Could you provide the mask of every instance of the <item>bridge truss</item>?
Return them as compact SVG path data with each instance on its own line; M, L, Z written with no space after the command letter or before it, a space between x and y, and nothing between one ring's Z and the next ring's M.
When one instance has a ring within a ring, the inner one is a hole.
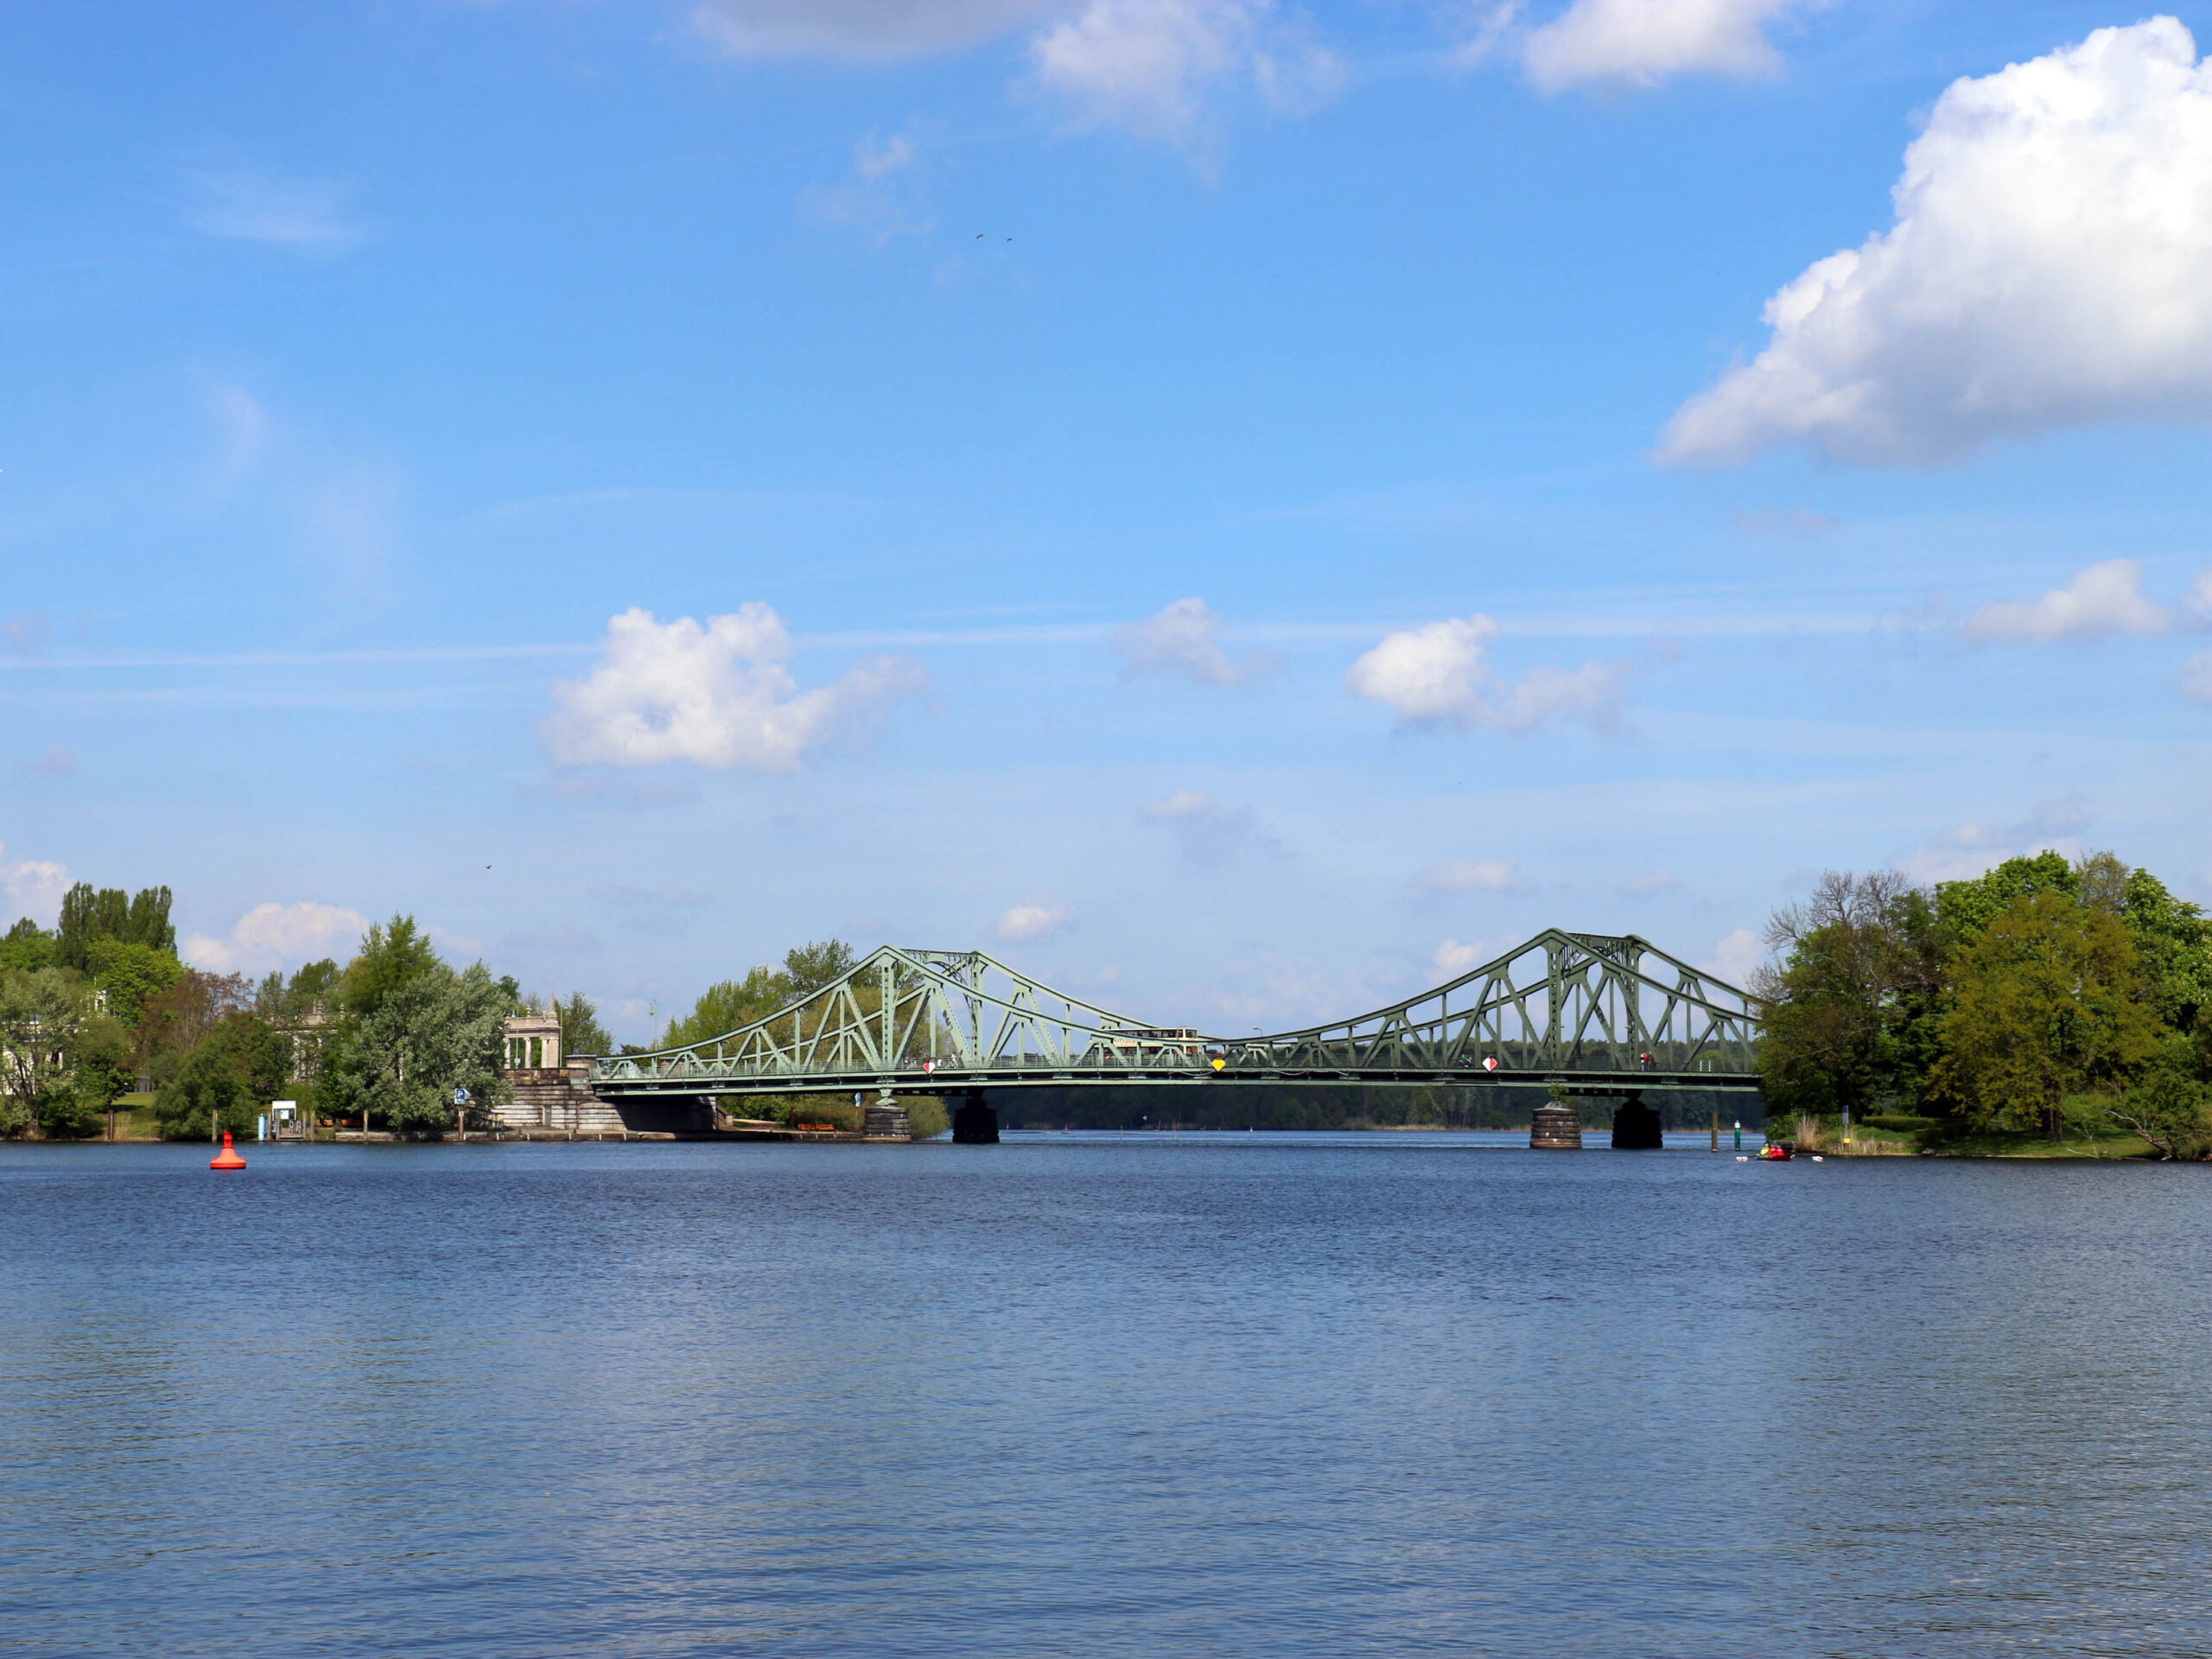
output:
M832 983L751 1025L689 1046L595 1060L592 1086L601 1096L726 1096L855 1090L940 1094L1025 1085L1112 1084L1561 1083L1579 1092L1755 1088L1758 999L1637 938L1546 931L1515 950L1408 1001L1330 1025L1232 1039L1146 1023L1047 987L987 954L880 947Z

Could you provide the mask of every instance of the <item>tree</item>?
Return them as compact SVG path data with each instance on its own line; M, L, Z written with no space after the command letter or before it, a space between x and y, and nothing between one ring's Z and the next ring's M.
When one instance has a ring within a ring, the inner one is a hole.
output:
M1891 872L1859 875L1834 871L1825 874L1809 900L1775 912L1765 935L1770 946L1786 953L1781 968L1764 971L1756 988L1768 1000L1760 1050L1763 1091L1774 1109L1829 1116L1918 1096L1932 1046L1932 1019L1942 993L1942 935L1928 896Z
M105 994L107 1011L132 1028L139 1025L147 1000L173 988L188 970L174 954L145 944L105 937L92 940L86 953L88 971L95 988Z
M252 988L243 975L216 976L188 968L169 988L147 997L142 1006L135 1048L135 1062L159 1084L165 1078L167 1068L191 1049L226 1016L252 1007Z
M2055 885L2025 887L2006 906L1987 915L1955 959L1954 1001L1941 1020L1942 1053L1929 1078L1932 1090L1980 1128L2024 1128L2041 1125L2054 1141L2060 1137L2063 1101L2068 1094L2123 1086L2158 1054L2164 1028L2143 999L2139 954L2119 918L2083 905Z
M2195 1046L2184 1037L2171 1038L2139 1085L2127 1090L2108 1113L2114 1121L2141 1136L2161 1159L2195 1160L2212 1153L2212 1087L2203 1079Z
M419 930L413 917L395 914L388 924L372 925L339 983L338 999L346 1014L362 1019L374 1014L386 999L419 975L442 965L429 938Z
M329 1006L336 998L343 973L334 960L326 958L303 964L292 976L285 988L285 1006L288 1017L299 1018Z
M2126 874L2120 913L2141 957L2145 979L2161 1019L2178 1031L2190 1032L2212 1007L2212 925L2197 905L2176 898L2150 872L2139 869Z
M2082 888L2081 876L2063 855L2050 850L2034 855L2008 859L1979 878L1939 883L1935 889L1938 919L1955 942L1962 945L1978 936L1992 918L2020 899L2044 893L2056 893L2069 899L2079 899Z
M702 1042L763 1019L825 988L851 970L857 958L851 944L835 939L808 943L788 950L780 969L756 964L742 980L725 980L710 986L701 996L690 1014L672 1023L661 1039L664 1047L676 1047Z
M54 966L54 944L53 937L28 917L18 919L0 940L0 971L11 970L29 972Z
M456 1123L454 1090L467 1089L476 1114L505 1098L508 1088L502 1075L505 1024L512 1003L509 994L480 962L458 974L431 955L428 963L385 990L370 1011L352 1018L326 1076L326 1099L348 1118L376 1112L401 1131L442 1129Z
M92 1002L89 993L76 977L51 967L33 972L0 972L0 1132L7 1135L72 1133L76 1113L75 1082L71 1071L72 1052Z
M851 970L857 960L852 945L835 939L805 944L788 950L784 962L784 976L787 982L786 996L791 1001L800 1000L823 988Z
M72 1076L76 1103L83 1122L81 1132L90 1132L100 1115L111 1114L117 1099L131 1088L132 1076L129 1064L132 1050L132 1033L111 1013L89 1014L79 1030L73 1054Z
M226 1014L176 1061L156 1093L153 1112L164 1136L174 1139L208 1139L222 1129L240 1133L252 1129L257 1116L285 1086L290 1071L290 1049L283 1034L253 1014L237 1010Z
M172 899L168 887L142 889L134 898L119 888L98 889L80 881L65 893L56 932L57 964L90 973L90 950L95 940L108 939L136 944L175 954L175 931L168 919Z
M563 1056L578 1055L607 1056L615 1052L614 1041L599 1021L595 1007L580 990L575 990L566 1004L556 997L551 1007L559 1022Z
M743 980L725 980L711 985L702 994L690 1015L671 1023L663 1039L664 1046L674 1047L705 1041L764 1018L794 1001L789 975L762 964L753 967Z

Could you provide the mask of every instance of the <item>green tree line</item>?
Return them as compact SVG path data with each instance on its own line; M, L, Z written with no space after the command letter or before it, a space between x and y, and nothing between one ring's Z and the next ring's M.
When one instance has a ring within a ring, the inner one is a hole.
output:
M1775 912L1766 935L1779 960L1752 988L1769 999L1761 1046L1762 1081L1770 1117L1795 1112L1824 1121L1893 1119L1936 1140L1966 1133L2138 1135L2161 1157L2197 1159L2212 1153L2212 921L2152 875L2101 852L2075 861L2047 852L2007 861L1980 877L1920 887L1893 874L1828 873L1807 899Z
M131 893L80 884L66 895L55 929L20 919L0 940L0 1135L72 1139L100 1132L103 1115L142 1077L152 1084L151 1113L161 1135L203 1140L221 1130L249 1131L273 1098L295 1097L312 1117L410 1134L484 1126L509 1089L502 1075L505 1019L526 1007L513 978L494 978L481 961L460 967L443 961L410 915L372 926L346 964L329 958L258 981L190 969L177 957L168 887ZM607 1053L613 1046L590 1002L579 992L553 1005L569 1052Z

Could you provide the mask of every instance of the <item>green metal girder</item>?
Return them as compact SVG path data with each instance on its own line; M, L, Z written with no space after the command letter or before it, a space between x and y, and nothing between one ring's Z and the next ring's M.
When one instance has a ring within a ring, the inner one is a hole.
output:
M879 947L833 983L759 1021L697 1045L594 1062L593 1085L602 1095L705 1095L859 1089L934 1090L1070 1083L1253 1084L1296 1080L1369 1083L1535 1082L1666 1089L1755 1088L1758 999L1635 938L1546 931L1512 951L1408 1001L1327 1026L1249 1038L1219 1038L1150 1025L1046 986L985 953Z

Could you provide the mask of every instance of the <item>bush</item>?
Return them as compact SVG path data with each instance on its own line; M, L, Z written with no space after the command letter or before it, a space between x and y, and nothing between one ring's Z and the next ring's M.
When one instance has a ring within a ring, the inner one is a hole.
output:
M916 1141L930 1140L949 1133L950 1121L944 1101L936 1096L907 1096L902 1102L907 1113L910 1139Z
M1936 1118L1897 1113L1885 1113L1872 1116L1862 1120L1867 1128L1905 1134L1916 1134L1942 1128L1942 1121Z

